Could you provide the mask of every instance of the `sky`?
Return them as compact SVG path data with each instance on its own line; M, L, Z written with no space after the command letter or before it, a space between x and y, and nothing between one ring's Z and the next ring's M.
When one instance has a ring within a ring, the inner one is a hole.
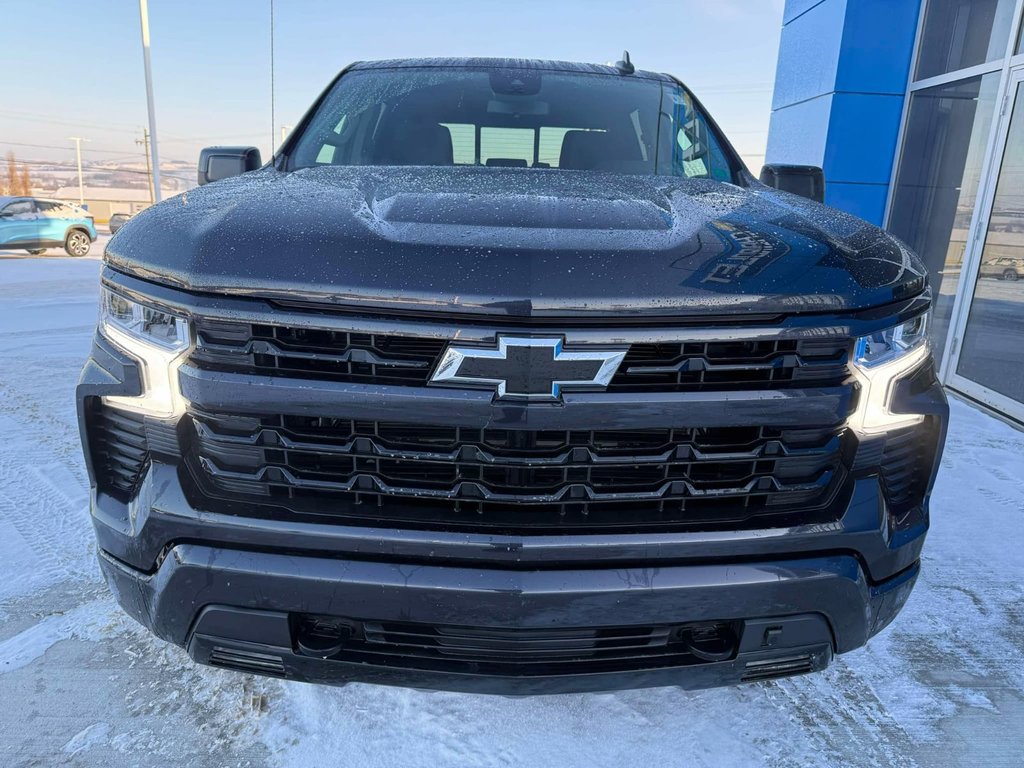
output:
M151 49L160 160L196 161L200 147L216 144L258 145L266 159L282 125L293 125L341 68L355 60L428 56L504 56L604 63L617 60L627 48L637 68L674 73L696 93L756 174L763 162L784 0L515 0L376 0L273 0L273 116L271 102L271 0L149 0ZM0 80L0 152L15 151L19 159L74 163L72 136L84 137L83 158L141 163L144 151L136 143L147 120L138 1L129 0L1 0L4 75ZM53 37L54 25L74 32Z

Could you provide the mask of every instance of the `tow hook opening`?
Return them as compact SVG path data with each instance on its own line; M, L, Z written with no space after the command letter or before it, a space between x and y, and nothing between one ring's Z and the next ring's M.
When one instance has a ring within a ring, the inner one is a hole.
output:
M740 622L707 622L684 625L675 631L675 641L696 658L706 662L726 661L734 658L738 651L740 638Z
M323 659L331 658L341 652L346 644L356 633L357 628L354 623L340 618L312 616L305 615L293 618L293 635L298 653L307 656Z

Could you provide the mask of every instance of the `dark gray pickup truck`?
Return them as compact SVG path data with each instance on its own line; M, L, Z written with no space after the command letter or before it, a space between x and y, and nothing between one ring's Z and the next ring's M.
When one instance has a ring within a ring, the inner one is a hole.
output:
M316 682L366 681L430 688L523 694L665 685L716 686L819 670L888 625L911 593L928 524L928 500L948 418L926 339L930 293L922 263L893 236L820 203L823 181L819 170L771 165L755 180L692 94L671 76L638 71L627 60L614 67L517 60L421 60L354 64L340 74L265 167L253 148L210 148L199 161L200 187L141 212L112 237L104 256L101 322L77 392L101 567L124 610L204 664Z

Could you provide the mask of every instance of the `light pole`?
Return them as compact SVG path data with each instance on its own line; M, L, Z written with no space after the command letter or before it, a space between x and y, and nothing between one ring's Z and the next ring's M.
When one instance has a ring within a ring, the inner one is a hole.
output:
M84 190L82 164L81 151L81 143L84 141L88 142L90 139L79 137L68 137L68 140L74 141L76 145L77 168L80 197L80 205L84 205Z
M153 195L155 203L161 201L161 193L160 170L158 155L155 110L153 98L150 51L150 42L148 12L148 0L139 0L140 16L146 85L149 128L149 145L153 179Z

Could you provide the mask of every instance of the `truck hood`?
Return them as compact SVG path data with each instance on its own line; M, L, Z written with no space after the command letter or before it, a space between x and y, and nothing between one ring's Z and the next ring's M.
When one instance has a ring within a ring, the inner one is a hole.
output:
M893 237L855 217L755 183L748 188L707 180L513 168L432 168L324 167L283 173L268 168L184 193L144 211L126 224L108 244L105 259L115 270L192 291L343 304L349 307L490 314L500 316L780 314L847 311L882 305L917 294L925 288L925 271L918 258Z

